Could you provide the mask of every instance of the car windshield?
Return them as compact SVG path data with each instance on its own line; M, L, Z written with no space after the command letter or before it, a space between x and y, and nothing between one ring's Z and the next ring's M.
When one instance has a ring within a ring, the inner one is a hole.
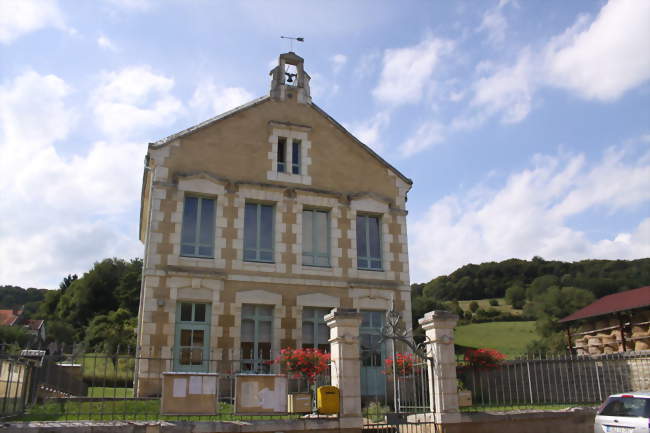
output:
M599 414L606 416L633 417L639 417L650 418L650 399L630 397L610 397Z

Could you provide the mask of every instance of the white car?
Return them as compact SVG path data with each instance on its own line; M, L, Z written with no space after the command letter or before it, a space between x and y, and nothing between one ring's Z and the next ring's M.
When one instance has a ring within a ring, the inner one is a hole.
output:
M616 394L609 396L605 402L601 405L597 412L595 419L594 433L650 433L650 391L639 392Z

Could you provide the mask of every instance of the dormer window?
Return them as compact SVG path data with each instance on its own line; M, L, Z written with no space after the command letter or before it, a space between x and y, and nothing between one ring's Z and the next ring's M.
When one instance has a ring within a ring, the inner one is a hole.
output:
M286 171L286 145L287 139L284 137L278 137L277 148L277 171L283 173Z

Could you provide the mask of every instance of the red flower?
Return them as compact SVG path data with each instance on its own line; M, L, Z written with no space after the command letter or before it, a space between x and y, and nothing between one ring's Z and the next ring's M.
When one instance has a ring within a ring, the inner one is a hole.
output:
M487 369L496 368L505 359L505 355L494 349L480 348L482 349L467 349L464 355L464 359L468 366L480 369Z
M280 356L273 361L279 364L294 378L305 377L312 385L316 380L317 376L324 372L329 366L330 355L322 352L317 349L299 349L285 348L280 350Z
M407 376L412 375L415 371L415 356L411 353L397 353L394 360L391 358L387 358L385 361L385 367L384 374L389 375L393 374L393 370L394 364L396 369L396 374L399 376Z

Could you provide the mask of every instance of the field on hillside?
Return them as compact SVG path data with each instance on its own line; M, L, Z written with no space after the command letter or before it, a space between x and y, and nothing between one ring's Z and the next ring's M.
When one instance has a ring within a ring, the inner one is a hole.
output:
M455 345L477 348L490 348L498 350L509 358L513 358L524 354L526 346L538 337L535 331L535 321L525 321L521 322L493 322L481 323L458 326L455 331Z
M511 305L507 304L505 298L492 298L497 300L499 304L498 306L490 306L489 302L492 299L484 299L476 300L480 308L487 310L493 308L499 311L511 313L515 315L521 315L522 310L513 309ZM461 308L465 311L469 311L469 304L474 301L470 300L461 300L458 301Z

